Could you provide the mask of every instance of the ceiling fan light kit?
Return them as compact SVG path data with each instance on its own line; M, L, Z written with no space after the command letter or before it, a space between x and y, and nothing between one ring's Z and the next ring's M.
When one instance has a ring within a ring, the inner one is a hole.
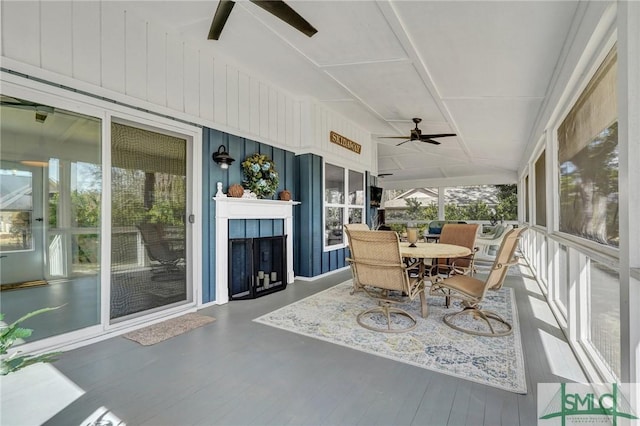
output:
M264 10L270 13L309 37L313 36L318 31L312 25L282 0L249 0L253 3ZM233 0L220 0L212 21L208 36L208 40L219 40L221 34L224 26L235 4Z

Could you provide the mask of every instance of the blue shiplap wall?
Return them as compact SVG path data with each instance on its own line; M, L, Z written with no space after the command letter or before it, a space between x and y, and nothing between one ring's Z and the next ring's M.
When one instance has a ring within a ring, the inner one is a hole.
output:
M222 182L225 193L230 184L241 183L243 179L241 163L247 156L257 152L268 155L274 162L279 175L279 187L273 198L277 199L277 192L287 189L292 192L292 199L296 200L296 189L294 185L294 171L295 157L294 153L277 148L248 139L243 138L212 129L205 128L203 134L203 214L206 218L203 222L203 257L203 303L215 300L215 273L217 266L215 248L215 203L212 199L217 190L216 182ZM243 238L281 235L283 231L283 220L232 220L229 226L229 237L234 238ZM217 151L220 145L224 145L232 158L236 160L227 170L221 169L212 159L212 154ZM294 235L287 237L296 240L296 229Z
M348 248L342 248L323 252L324 227L322 222L323 212L323 161L322 157L312 154L305 154L296 157L295 171L297 200L303 203L294 210L294 219L295 233L297 237L294 241L294 268L297 276L312 277L338 269L346 266L345 258L350 254ZM371 218L375 213L376 209L365 208L366 222L371 225ZM369 188L370 176L367 171L365 178L366 186L366 205L369 206Z

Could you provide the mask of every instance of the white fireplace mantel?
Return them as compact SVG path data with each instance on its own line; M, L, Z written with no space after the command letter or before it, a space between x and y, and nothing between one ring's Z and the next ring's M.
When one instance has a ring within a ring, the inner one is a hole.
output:
M285 201L243 198L223 197L214 197L213 199L216 203L216 303L221 304L229 302L228 289L228 242L229 238L228 231L228 220L243 219L284 219L284 232L286 236L287 264L287 284L293 283L294 279L293 260L293 206L301 203L294 201Z

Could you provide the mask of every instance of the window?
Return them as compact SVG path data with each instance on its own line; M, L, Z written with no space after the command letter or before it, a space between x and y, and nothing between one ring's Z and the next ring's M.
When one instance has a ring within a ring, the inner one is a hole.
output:
M324 213L325 233L324 247L335 248L344 246L343 225L350 223L364 223L365 196L364 189L364 173L345 169L345 168L325 163L325 209Z
M558 302L561 308L562 313L566 318L569 301L569 255L567 246L563 245L559 245L558 257L558 261L556 266L558 270L558 280L557 284L558 290Z
M545 165L545 152L543 151L536 161L534 171L535 169L535 223L543 227L546 227L546 188Z
M608 55L558 129L558 154L560 181L559 201L560 207L559 227L560 231L602 244L617 247L619 234L618 213L618 166L617 103L616 89L617 79L617 56L615 47Z
M517 185L487 185L456 187L445 188L445 219L465 221L472 220L487 220L493 222L508 220L512 221L517 219Z
M609 266L591 259L589 263L589 325L589 331L587 341L591 344L595 351L609 367L617 378L621 378L621 362L620 353L621 345L620 322L620 276L618 271Z
M524 182L524 186L525 194L524 199L525 197L525 221L526 223L530 223L529 210L530 203L529 196L529 176L526 176Z
M32 172L25 170L19 170L13 167L7 162L0 169L0 179L3 183L0 187L0 251L25 251L33 249L32 232L33 215L32 184Z

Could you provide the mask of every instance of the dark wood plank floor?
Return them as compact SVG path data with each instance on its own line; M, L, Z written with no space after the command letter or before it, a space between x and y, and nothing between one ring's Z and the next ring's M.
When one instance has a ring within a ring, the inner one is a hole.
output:
M536 383L584 380L582 373L535 282L523 271L523 276L509 276L506 285L515 288L525 357L528 394L520 395L474 383L252 322L254 318L351 278L346 270L313 282L298 281L284 291L251 301L239 301L207 308L200 312L216 317L216 322L153 346L145 347L121 337L114 338L66 353L53 365L84 391L84 395L49 420L48 425L77 425L100 407L106 407L129 425L502 425L535 425L537 421L536 406Z

